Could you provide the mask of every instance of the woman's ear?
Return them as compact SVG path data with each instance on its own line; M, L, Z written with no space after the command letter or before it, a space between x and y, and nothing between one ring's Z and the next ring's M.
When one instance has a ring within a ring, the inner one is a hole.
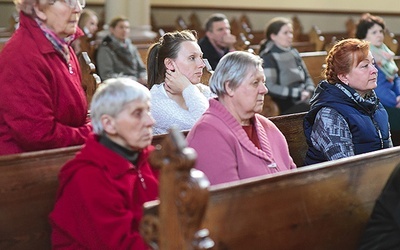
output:
M172 62L172 59L170 58L165 58L164 60L164 64L166 68L167 69L173 71L175 70L175 68Z
M100 119L105 132L108 134L113 135L117 133L115 123L115 119L112 117L108 115L102 115Z
M277 35L272 33L270 36L271 40L274 41L275 41L276 36Z
M224 87L226 92L228 96L232 97L234 96L234 92L235 92L229 85L229 83L231 82L227 81L224 83Z
M43 10L43 5L39 4L41 3L35 2L33 8L34 12L39 19L43 21L47 20L47 16Z
M348 74L341 74L337 75L340 81L347 85L349 85L349 81L347 75Z

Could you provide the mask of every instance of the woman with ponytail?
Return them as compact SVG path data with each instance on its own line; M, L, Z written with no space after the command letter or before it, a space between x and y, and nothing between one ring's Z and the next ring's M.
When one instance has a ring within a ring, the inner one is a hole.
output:
M213 96L208 86L200 83L205 65L203 58L203 54L197 42L196 35L194 31L185 30L165 33L156 44L155 42L148 50L147 65L148 83L152 97L152 114L156 122L154 128L154 134L160 134L167 133L169 128L174 125L181 130L189 130L205 111L209 107L208 99Z

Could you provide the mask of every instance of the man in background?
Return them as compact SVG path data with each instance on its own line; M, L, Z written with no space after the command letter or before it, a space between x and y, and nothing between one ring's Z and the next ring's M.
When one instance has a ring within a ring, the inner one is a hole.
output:
M219 13L215 13L208 18L206 22L205 28L206 32L205 36L199 40L199 44L202 50L203 54L203 58L208 59L209 62L213 70L215 69L220 59L226 54L230 51L234 51L234 45L236 42L236 38L233 34L232 36L229 22L227 18L224 14Z

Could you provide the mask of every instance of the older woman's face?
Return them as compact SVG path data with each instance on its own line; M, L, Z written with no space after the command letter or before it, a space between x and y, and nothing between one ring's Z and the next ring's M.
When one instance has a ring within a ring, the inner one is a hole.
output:
M377 70L374 64L374 60L372 56L371 52L369 52L368 57L363 60L358 64L353 66L352 70L348 74L344 75L344 79L340 79L345 83L357 91L361 96L365 96L365 94L369 92L377 86Z
M365 40L369 41L371 44L377 47L383 46L382 45L384 40L384 32L381 26L377 24L375 24L369 29L368 29Z
M264 100L264 96L268 91L265 85L265 76L262 68L260 67L255 70L253 69L248 72L243 82L233 91L232 102L235 108L235 112L234 117L239 121L249 119L253 117L257 113L262 111Z
M180 49L177 56L174 60L179 70L183 75L187 77L192 84L196 84L199 83L203 73L203 69L205 65L202 59L203 58L203 54L197 42L191 41L185 41L181 43Z
M129 149L138 150L142 149L146 147L151 144L152 138L152 127L155 121L151 115L150 110L150 101L143 101L137 100L126 104L122 111L115 117L111 118L113 122L114 129L112 134L107 132L109 138L118 144L124 147Z
M46 16L44 22L51 30L55 32L55 34L61 38L64 38L73 34L76 32L77 26L82 8L78 3L74 8L69 7L65 2L61 1L55 1L54 3L47 6L43 11Z

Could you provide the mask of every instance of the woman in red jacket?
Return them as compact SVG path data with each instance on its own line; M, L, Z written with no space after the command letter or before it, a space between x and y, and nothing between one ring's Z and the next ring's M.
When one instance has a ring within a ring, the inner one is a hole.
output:
M129 79L113 79L108 81L95 94L91 103L91 112L94 134L90 136L80 153L63 167L59 176L59 188L55 206L50 215L50 219L52 227L52 243L53 249L109 249L140 250L148 248L141 237L138 230L139 224L142 217L142 203L158 198L158 186L157 173L153 171L148 162L148 157L153 148L150 144L152 140L152 128L154 121L150 113L150 93L148 89L139 83Z
M78 20L84 4L84 0L66 0L62 1L46 0L15 0L15 5L20 11L20 23L19 27L5 46L0 55L0 87L1 91L0 106L0 155L55 148L83 144L92 128L87 118L87 104L84 91L81 86L81 76L79 64L70 44L77 37L83 34L77 27Z

